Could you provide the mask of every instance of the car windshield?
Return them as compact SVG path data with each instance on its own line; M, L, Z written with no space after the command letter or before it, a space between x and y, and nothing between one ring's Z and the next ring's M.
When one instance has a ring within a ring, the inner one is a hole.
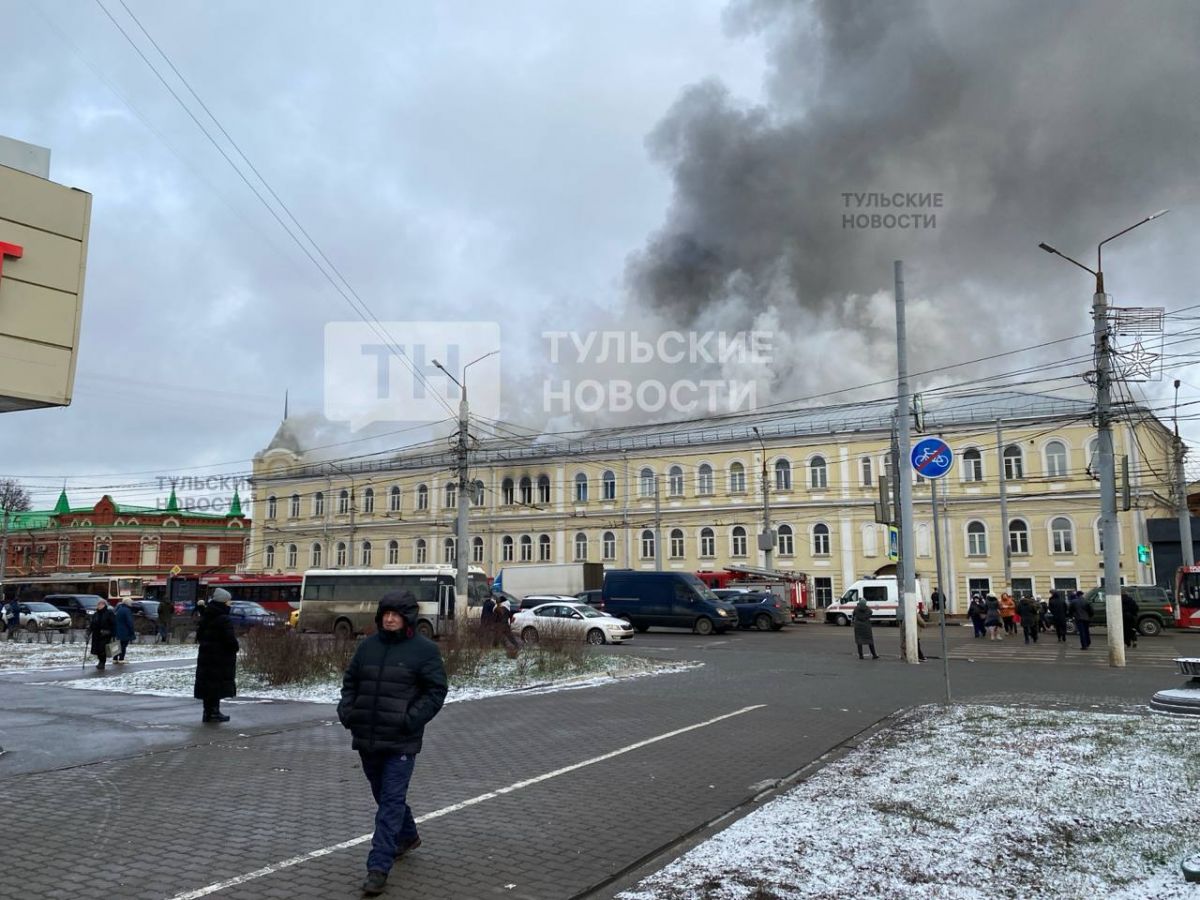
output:
M24 604L30 612L47 613L57 613L60 611L50 603L42 602L32 602Z

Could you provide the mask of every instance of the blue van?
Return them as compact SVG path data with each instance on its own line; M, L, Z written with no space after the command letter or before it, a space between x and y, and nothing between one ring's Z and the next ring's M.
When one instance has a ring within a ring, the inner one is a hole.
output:
M608 614L629 621L639 633L653 627L689 628L699 634L723 633L738 624L738 611L731 602L720 600L695 574L678 572L647 572L631 570L613 570L605 572L600 609Z

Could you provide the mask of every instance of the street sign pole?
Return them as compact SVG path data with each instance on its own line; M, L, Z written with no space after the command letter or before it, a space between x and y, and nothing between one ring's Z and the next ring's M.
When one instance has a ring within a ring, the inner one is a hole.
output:
M910 462L914 470L929 480L931 486L936 574L937 579L936 594L942 598L940 604L941 614L940 623L942 654L947 703L951 702L951 690L949 674L946 628L946 617L948 602L943 586L942 554L938 510L937 482L951 471L953 464L953 452L947 443L940 438L925 438L912 447L910 454Z
M946 698L947 705L952 702L951 686L948 662L948 653L946 627L946 618L948 603L948 597L943 587L942 555L940 533L938 507L938 488L939 478L930 479L933 522L935 558L937 578L936 594L941 597L940 607L941 611L940 622L940 631Z

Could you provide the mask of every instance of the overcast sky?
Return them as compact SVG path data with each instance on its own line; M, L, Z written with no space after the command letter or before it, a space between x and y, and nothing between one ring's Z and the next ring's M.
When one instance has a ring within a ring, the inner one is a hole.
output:
M261 193L270 196L180 80L176 68L363 302L381 320L499 322L499 370L472 369L489 381L502 371L501 415L532 428L607 425L631 419L616 412L545 411L542 382L630 376L596 360L551 362L542 331L769 331L772 359L761 367L652 365L642 373L659 379L756 378L759 405L895 377L892 259L906 260L912 369L931 368L1090 332L1088 275L1036 249L1043 240L1092 266L1095 242L1165 206L1173 212L1110 245L1104 267L1115 306L1195 306L1200 66L1200 8L1184 0L1140 8L1124 3L790 3L783 0L469 4L254 2L0 0L6 79L0 134L51 148L51 178L94 194L81 350L73 406L0 418L1 465L51 503L64 480L76 504L110 492L119 501L155 504L161 478L244 472L279 424L284 392L318 444L363 436L317 425L324 406L324 326L358 316L209 141L116 27L123 27ZM846 228L844 214L899 212L860 206L845 193L939 193L936 228ZM1158 406L1181 377L1181 403L1200 402L1200 374L1185 366L1190 312L1167 320L1168 357L1159 379L1133 391ZM1088 352L1088 338L918 380L926 390ZM381 439L397 445L429 435L418 429ZM1064 377L1029 389L1066 390L1080 382ZM1014 380L1082 372L1085 363Z

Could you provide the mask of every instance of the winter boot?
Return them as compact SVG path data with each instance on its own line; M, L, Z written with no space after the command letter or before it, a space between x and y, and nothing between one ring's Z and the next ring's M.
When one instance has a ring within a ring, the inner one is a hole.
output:
M410 851L416 849L421 846L421 838L418 836L407 840L398 842L395 855L396 860L400 858Z
M386 872L372 870L368 872L367 877L362 886L362 891L365 896L377 896L383 893L385 889L388 875Z

